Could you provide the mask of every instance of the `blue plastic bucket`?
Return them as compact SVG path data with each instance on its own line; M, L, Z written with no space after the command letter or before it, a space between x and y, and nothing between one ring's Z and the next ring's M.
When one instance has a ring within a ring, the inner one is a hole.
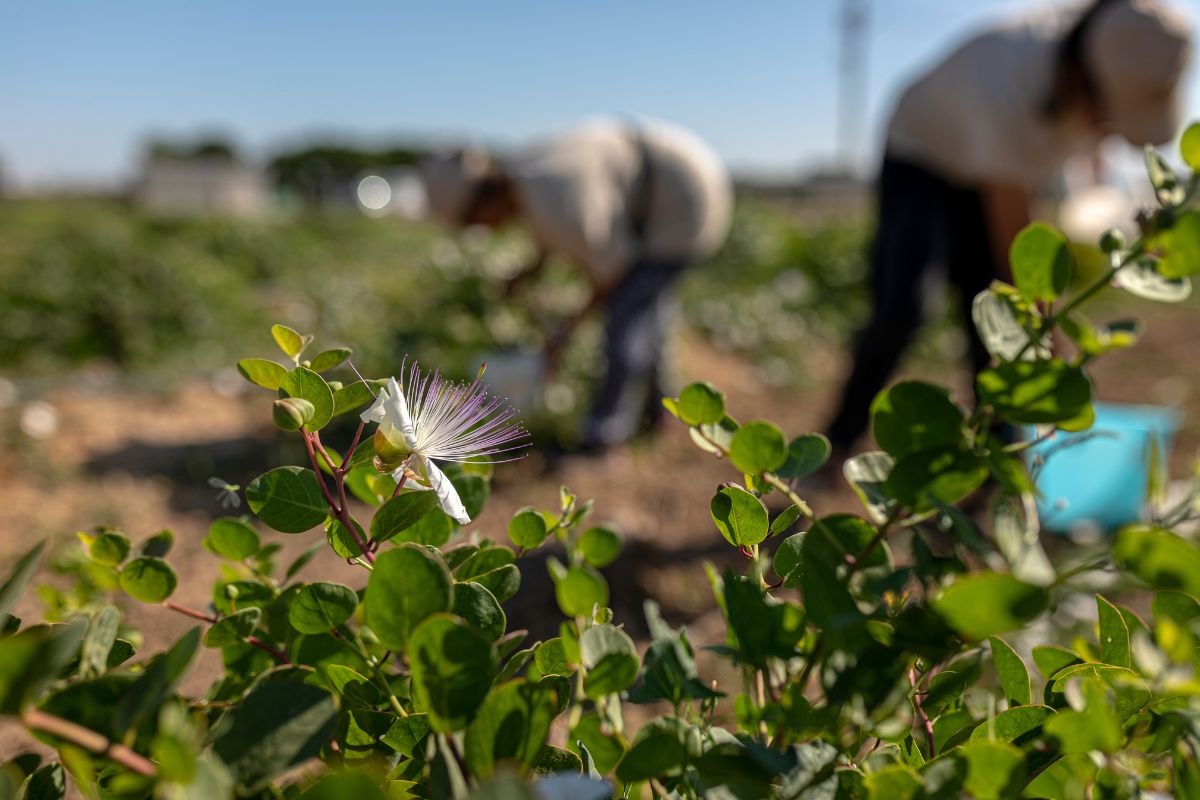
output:
M1157 440L1158 454L1165 464L1170 442L1180 423L1180 414L1174 409L1150 406L1095 403L1095 424L1089 430L1077 433L1062 433L1029 449L1030 467L1036 470L1036 484L1039 491L1038 510L1044 528L1063 532L1082 524L1094 525L1108 531L1140 519L1146 502L1152 441ZM1031 428L1025 435L1035 435Z

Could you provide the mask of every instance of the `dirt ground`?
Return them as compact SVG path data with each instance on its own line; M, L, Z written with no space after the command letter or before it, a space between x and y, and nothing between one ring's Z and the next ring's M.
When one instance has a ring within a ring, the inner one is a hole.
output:
M270 420L266 393L230 390L228 382L199 378L183 381L168 391L148 394L116 389L85 374L41 395L57 415L57 432L42 439L22 434L18 418L30 397L0 411L0 567L43 537L54 538L59 550L75 546L72 532L100 524L116 527L137 540L165 527L177 533L176 547L170 558L181 574L175 601L200 608L207 604L218 562L200 548L211 519L224 513L206 479L212 474L240 484L283 459L302 464L302 451L283 445ZM497 468L491 501L467 534L504 541L507 520L521 505L554 506L560 484L595 502L594 520L614 522L627 538L623 557L606 569L617 617L636 635L644 631L640 606L646 596L660 601L669 620L687 624L696 646L722 641L723 629L702 570L703 561L734 565L740 556L720 538L709 517L708 501L717 483L737 477L727 465L695 448L682 424L672 424L654 440L595 459L568 459L552 467L539 455ZM1171 453L1172 474L1185 473L1200 446L1200 376L1194 351L1200 316L1195 306L1165 307L1131 303L1110 316L1137 315L1146 321L1146 331L1138 347L1103 358L1093 372L1097 396L1102 400L1178 406L1187 419ZM740 419L769 418L791 435L821 429L849 360L841 349L819 345L804 352L811 388L797 393L766 388L743 361L692 337L682 346L682 373L689 379L706 379L726 390L729 413ZM521 593L508 604L511 627L529 627L535 636L553 635L559 618L541 554L527 556ZM192 622L161 608L124 602L128 618L145 632L144 655L159 650ZM327 551L308 565L300 577L362 584L362 573ZM968 375L947 364L907 363L904 374L948 382L961 399L969 392ZM854 495L840 482L807 498L818 514L858 510ZM316 533L291 536L264 531L264 540L284 542L283 563L316 541ZM201 692L218 670L216 654L208 650L184 688ZM16 612L29 619L41 612L31 591Z

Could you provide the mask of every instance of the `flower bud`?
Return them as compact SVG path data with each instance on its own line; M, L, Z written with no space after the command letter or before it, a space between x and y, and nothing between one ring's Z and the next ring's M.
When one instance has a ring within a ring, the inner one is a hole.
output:
M290 431L299 429L311 419L315 413L315 408L311 402L301 398L288 397L273 401L273 418L276 425L281 429Z
M1118 229L1113 228L1108 230L1101 236L1100 243L1101 250L1106 253L1112 253L1122 250L1125 246L1126 242L1124 234Z
M335 392L343 388L343 383L339 381L326 381L331 391Z

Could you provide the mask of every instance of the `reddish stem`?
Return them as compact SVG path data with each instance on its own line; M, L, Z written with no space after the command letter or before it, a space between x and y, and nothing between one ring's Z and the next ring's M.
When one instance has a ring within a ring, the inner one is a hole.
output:
M375 558L367 544L363 539L348 512L348 504L345 489L344 478L345 472L335 468L333 477L339 500L335 500L325 484L321 475L314 444L320 447L318 434L301 429L302 435L318 482L334 517L348 530L368 563L374 565Z
M140 775L154 777L157 773L155 764L126 746L111 741L99 733L70 721L31 707L21 712L21 720L28 728L49 734L72 743L109 759Z
M180 605L171 601L163 601L162 605L166 608L191 618L211 624L215 624L219 621L219 617L188 607ZM286 653L254 636L248 636L246 640L248 644L256 647L268 653L280 663L288 664L292 663Z
M349 462L358 447L360 440L365 429L365 420L360 422L349 447L347 455L343 460L342 466L334 471L343 474L349 471Z
M921 694L916 688L917 684L916 671L915 667L910 667L908 675L910 683L913 688L913 705L925 733L928 753L928 760L933 760L936 756L933 724L923 708Z

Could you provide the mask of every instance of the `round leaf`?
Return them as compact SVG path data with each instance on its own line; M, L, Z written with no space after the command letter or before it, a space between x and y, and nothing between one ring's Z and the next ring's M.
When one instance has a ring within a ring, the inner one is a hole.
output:
M294 359L298 358L311 340L311 336L303 336L290 327L280 324L274 324L271 329L272 336L283 352Z
M168 598L176 588L177 578L175 570L165 560L155 557L141 557L130 562L123 567L120 574L119 581L122 589L133 598L145 603L158 603Z
M568 569L563 577L557 581L555 589L557 602L564 614L571 617L591 615L595 606L603 607L607 605L609 597L607 584L602 576L592 568L585 566L576 566Z
M408 642L407 654L412 676L412 691L418 709L427 711L433 727L442 732L461 730L488 694L497 666L496 654L493 646L484 636L447 614L437 614L427 618L414 628Z
M280 391L290 397L302 399L312 404L314 411L305 426L308 431L317 431L324 427L332 417L334 408L333 392L326 381L315 372L304 367L298 367L288 372L280 382Z
M734 485L728 485L719 489L711 500L710 507L711 516L718 529L727 541L734 546L753 545L762 542L769 532L769 523L767 510L759 499L741 487Z
M412 631L423 620L432 614L451 610L453 602L453 580L442 560L420 545L405 543L394 549L379 554L368 582L364 600L367 622L385 646L393 650L402 651Z
M491 641L495 641L504 635L507 623L506 616L495 596L486 588L476 582L459 582L454 587L452 611L471 625Z
M1090 402L1092 386L1081 369L1057 359L1048 360L1008 362L980 372L976 380L976 390L981 402L990 405L1008 421L1029 423L1050 423L1068 420L1079 416Z
M500 685L491 691L467 729L464 743L466 763L472 774L481 778L489 777L498 761L511 761L526 767L534 763L546 741L557 707L555 690L550 684L530 683L520 678Z
M1187 127L1180 140L1180 154L1187 166L1193 170L1200 170L1200 123L1193 123Z
M784 464L788 456L788 444L781 430L772 423L763 421L752 421L743 425L734 433L730 446L730 458L733 464L744 473L755 475L775 470Z
M293 598L288 611L289 622L299 633L312 634L323 633L344 623L353 615L358 603L358 597L350 587L341 584L328 582L320 582L303 585Z
M78 537L83 544L89 558L97 563L111 567L118 567L129 554L131 549L131 543L125 535L116 531L106 530L100 530L93 534L77 533Z
M317 373L320 373L336 367L348 359L354 352L348 348L334 348L322 352L313 357L309 364L309 369Z
M695 382L684 388L676 402L677 415L688 425L715 424L724 417L724 399L722 393L708 382Z
M1044 588L1026 584L1006 574L984 572L960 578L944 590L933 602L934 609L957 631L969 638L979 640L994 634L1016 629L1040 614L1045 609L1048 597Z
M536 548L544 542L548 534L546 520L537 510L531 507L524 507L510 521L508 527L508 537L517 546L526 549Z
M372 538L377 542L388 541L418 523L421 519L438 506L436 494L431 491L411 491L402 493L390 499L379 508L370 524Z
M260 358L248 358L238 362L237 368L241 375L251 382L261 387L274 391L279 389L281 380L287 373L287 369L278 363Z
M250 508L263 522L276 531L287 533L299 533L307 531L323 522L328 514L328 507L319 485L317 475L310 470L292 466L275 468L258 477L248 485L245 491L247 502Z
M632 639L620 629L608 624L599 624L587 629L580 637L580 657L587 670L584 683L586 694L593 699L629 688L637 677L640 666Z
M204 543L206 548L215 554L234 561L240 561L258 553L261 547L260 538L255 530L240 520L232 517L224 517L213 522Z
M931 448L957 444L963 440L963 411L950 399L948 389L916 381L908 381L896 384L884 390L877 395L871 406L872 430L879 447L897 459L914 452Z
M954 445L911 453L898 460L885 482L885 491L907 507L921 511L956 502L977 489L986 481L990 473L985 459Z
M595 526L583 532L577 541L576 545L581 555L588 564L597 568L603 568L612 563L618 556L622 548L622 543L619 534L610 528L602 526Z
M1067 238L1060 232L1045 223L1033 223L1021 231L1013 241L1010 250L1010 260L1016 287L1029 299L1051 301L1064 291L1070 278L1072 267L1072 259Z
M824 435L812 433L799 436L793 439L788 447L787 459L782 466L775 470L776 474L786 479L798 480L814 472L828 461L831 451L831 445Z

